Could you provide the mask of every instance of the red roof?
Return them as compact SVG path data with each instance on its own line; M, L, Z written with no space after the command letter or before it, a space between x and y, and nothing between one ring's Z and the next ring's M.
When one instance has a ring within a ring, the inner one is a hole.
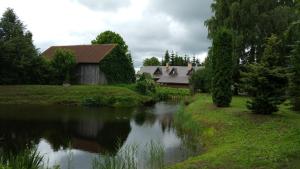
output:
M85 45L65 46L53 46L44 51L42 55L47 58L50 59L54 56L56 50L59 49L64 49L72 51L75 55L77 64L78 63L98 63L108 54L115 48L116 44L101 44L97 45Z

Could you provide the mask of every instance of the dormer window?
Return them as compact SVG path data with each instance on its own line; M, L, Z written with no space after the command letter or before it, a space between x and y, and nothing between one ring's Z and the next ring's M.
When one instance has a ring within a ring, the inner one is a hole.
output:
M169 75L171 76L175 76L179 73L177 73L177 70L178 69L174 68L170 71Z
M155 70L154 75L157 76L162 75L162 69L159 67Z

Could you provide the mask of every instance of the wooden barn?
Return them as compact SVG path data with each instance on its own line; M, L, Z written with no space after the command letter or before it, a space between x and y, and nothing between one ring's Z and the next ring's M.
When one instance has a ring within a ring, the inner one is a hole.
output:
M54 56L56 50L59 49L64 49L72 51L75 55L77 65L76 68L76 75L77 83L80 84L107 84L107 80L105 75L100 69L99 64L103 58L104 58L114 49L116 45L114 44L102 44L100 45L86 45L64 46L53 46L46 50L42 55L48 59L52 59Z

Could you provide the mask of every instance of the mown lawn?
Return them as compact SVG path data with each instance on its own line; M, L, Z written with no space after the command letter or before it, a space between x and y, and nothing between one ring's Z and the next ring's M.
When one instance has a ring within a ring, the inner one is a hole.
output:
M204 147L204 152L197 156L169 168L178 169L258 169L300 169L300 113L291 112L288 105L282 105L279 112L271 116L261 115L256 115L249 112L246 108L246 104L247 98L239 97L234 97L231 107L227 108L216 108L212 103L210 95L198 95L195 100L182 111L178 113L175 122L185 132L194 135L197 141Z
M152 99L150 97L144 96L137 93L129 89L124 87L110 86L82 85L73 85L69 87L57 86L26 85L21 85L19 86L0 86L0 104L57 104L76 105L80 105L87 101L101 101L106 104L112 103L104 106L135 106L144 103Z

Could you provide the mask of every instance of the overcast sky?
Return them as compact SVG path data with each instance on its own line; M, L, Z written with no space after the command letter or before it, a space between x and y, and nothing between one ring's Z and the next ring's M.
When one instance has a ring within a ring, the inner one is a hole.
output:
M33 34L34 44L42 52L50 46L57 45L69 45L88 44L100 33L106 30L111 30L121 34L128 45L133 56L134 62L136 68L140 67L144 58L153 56L162 57L167 49L171 51L176 51L180 54L194 55L203 61L207 54L207 50L211 43L207 38L207 30L204 25L204 21L211 16L211 12L210 5L213 0L0 0L0 13L2 15L6 8L13 8L19 17L27 27Z

